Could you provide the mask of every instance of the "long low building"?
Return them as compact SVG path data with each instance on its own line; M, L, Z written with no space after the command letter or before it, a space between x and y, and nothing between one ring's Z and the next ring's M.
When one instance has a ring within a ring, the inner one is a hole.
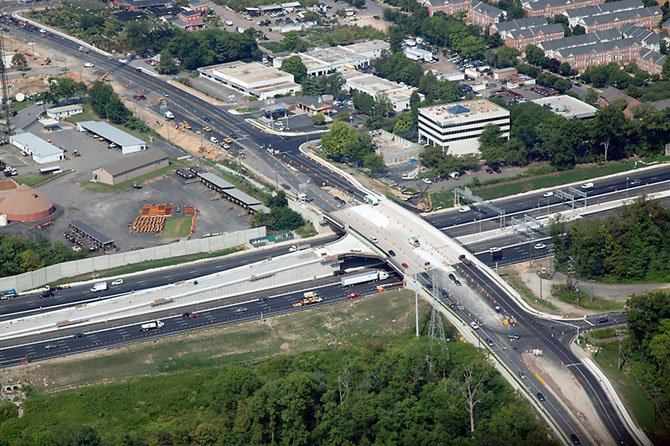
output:
M257 62L233 62L212 66L198 68L200 76L213 80L248 95L253 96L261 100L272 98L279 95L292 95L301 90L300 86L296 83L292 74L280 70Z
M60 161L64 159L64 151L52 144L30 133L21 133L10 136L9 143L15 146L22 151L22 153L32 156L33 160L39 164L45 164Z
M388 99L391 103L395 112L399 112L409 109L411 96L417 89L409 86L403 85L369 74L349 71L342 74L345 81L344 89L360 91L367 94L376 99L379 95ZM422 101L425 95L418 93Z
M79 104L73 104L69 105L57 107L53 107L47 110L47 116L53 119L62 119L74 115L78 114L83 113L83 105Z
M553 56L561 62L568 62L573 69L582 71L589 67L606 64L613 62L620 64L624 64L638 59L642 46L638 43L636 39L623 39L613 41L596 43L594 44L559 50Z
M532 100L532 102L542 106L550 110L554 113L569 119L573 118L582 119L591 118L595 116L597 109L594 107L580 100L568 95L561 95L557 96L546 97Z
M136 178L141 175L169 166L169 158L167 154L157 149L151 149L122 159L100 168L93 171L91 181L96 182L113 185Z
M565 11L562 14L567 17L569 26L573 27L577 25L580 19L588 17L592 17L614 13L644 8L645 6L641 0L620 0L607 3L594 5Z
M528 44L537 45L542 42L562 39L564 36L564 30L562 24L548 24L540 26L522 29L509 31L505 33L504 40L505 46L516 49L523 53Z
M270 209L264 205L257 199L237 189L233 185L214 174L207 172L198 173L201 183L217 193L221 194L221 196L245 209L250 214L261 212L268 214L270 213Z
M625 25L635 25L646 28L653 28L660 24L664 12L656 6L618 12L609 14L580 18L577 23L583 27L587 33L589 33L621 27Z
M146 143L142 140L120 129L102 121L83 121L77 123L77 129L82 132L88 132L94 134L119 147L124 155L147 149Z
M479 137L487 125L496 125L500 128L503 137L509 138L510 124L510 111L488 100L477 99L442 105L419 108L418 113L418 135L419 143L442 147L446 153L453 155L463 155L479 153Z

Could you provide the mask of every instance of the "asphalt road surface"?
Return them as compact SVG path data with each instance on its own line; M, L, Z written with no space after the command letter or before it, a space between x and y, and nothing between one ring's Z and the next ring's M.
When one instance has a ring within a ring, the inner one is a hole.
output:
M98 300L132 292L138 290L152 288L204 276L228 269L254 263L272 257L288 253L288 247L282 246L263 250L252 250L247 253L231 256L226 256L197 263L176 266L167 270L159 271L150 271L125 278L122 285L110 286L108 290L96 293L90 293L91 283L57 291L53 297L41 298L39 292L30 294L23 294L14 299L0 301L0 320L9 319L52 310L93 300ZM319 246L336 240L340 237L335 235L319 239L313 246Z
M7 367L19 364L26 359L31 362L126 344L197 329L257 319L267 316L306 309L345 300L347 295L353 292L359 293L363 296L378 293L376 286L386 284L388 289L394 289L403 285L396 283L402 280L398 275L390 271L390 278L376 282L369 282L348 287L342 287L340 283L341 277L335 277L316 283L306 283L296 286L278 288L244 296L244 300L233 303L225 301L203 308L198 307L174 310L163 313L152 314L124 321L122 326L79 329L69 328L66 335L35 340L22 340L22 345L10 345L0 348L0 367ZM300 300L304 292L309 290L315 290L324 301L294 309L293 304ZM143 322L159 320L166 324L162 328L143 331L140 326ZM183 312L195 312L196 318L183 317Z

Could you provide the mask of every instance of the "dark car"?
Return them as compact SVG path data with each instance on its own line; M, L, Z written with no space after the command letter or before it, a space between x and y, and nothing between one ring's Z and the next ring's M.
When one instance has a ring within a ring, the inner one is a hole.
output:
M520 339L520 336L515 334L508 334L507 337L510 340L516 340Z
M40 298L45 298L52 297L54 296L54 292L51 290L46 290L41 293Z
M460 281L457 279L455 280L454 281L455 285L460 286L462 285Z
M261 302L265 302L269 301L270 298L266 296L264 297L262 297L258 300Z
M200 316L196 313L190 312L184 312L183 314L182 312L182 317L190 319L194 319Z
M488 338L486 338L486 342L489 347L494 347L495 345L492 339Z
M84 338L86 336L85 333L81 332L78 332L74 334L74 338Z
M456 280L456 276L452 273L451 272L448 276L450 280L454 281Z
M390 257L395 257L396 255L395 251L391 250L389 250L388 253Z
M543 402L547 400L546 399L544 395L540 392L539 391L536 395L539 401Z
M579 438L576 434L572 433L570 436L571 440L574 446L575 445L579 445L581 444L581 440Z
M601 317L596 320L596 323L600 324L605 323L609 321L608 317Z

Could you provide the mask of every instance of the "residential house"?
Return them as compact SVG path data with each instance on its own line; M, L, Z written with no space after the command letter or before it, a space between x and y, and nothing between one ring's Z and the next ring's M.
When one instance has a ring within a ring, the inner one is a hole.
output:
M622 27L624 25L635 25L647 28L653 28L657 26L663 16L662 10L656 6L632 10L583 18L578 20L578 25L580 25L589 33L610 29Z
M565 36L563 26L560 24L550 24L541 26L517 30L511 31L505 33L504 42L506 46L516 49L523 53L527 45L531 44L536 45L540 44L541 42L561 39Z
M479 26L483 28L494 24L506 18L506 12L496 7L482 1L473 0L469 9L466 20L466 24Z
M645 8L645 6L642 0L621 0L602 4L568 10L564 11L562 14L568 18L568 23L571 28L577 25L580 19L587 17L591 17Z
M640 102L626 94L622 91L614 87L610 87L599 93L598 105L601 107L607 106L617 101L622 101L625 105L623 112L631 120L633 116L632 109L640 105Z
M663 65L667 59L668 56L662 54L656 51L647 48L643 48L640 52L639 57L636 62L639 68L652 74L656 74L660 75L662 71Z
M641 46L636 39L624 39L608 42L600 42L592 44L570 48L561 49L555 52L553 57L560 61L569 63L572 68L581 71L589 67L607 64L611 62L615 62L621 64L636 60L639 56Z
M455 15L461 11L468 11L471 5L471 0L425 0L422 5L427 8L429 16L433 16L437 12L441 12L447 15Z
M548 20L544 17L537 16L539 17L527 17L508 21L498 22L492 25L489 30L490 34L499 33L503 39L506 33L512 31L524 29L546 25Z
M536 1L528 0L522 1L522 5L528 16L539 16L552 17L562 13L567 10L585 7L598 4L605 3L605 0L534 0Z

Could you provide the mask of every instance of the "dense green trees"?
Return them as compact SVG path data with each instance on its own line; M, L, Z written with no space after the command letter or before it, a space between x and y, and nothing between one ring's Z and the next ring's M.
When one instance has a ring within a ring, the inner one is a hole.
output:
M312 77L307 77L302 80L301 87L303 95L311 95L315 96L320 95L333 95L336 99L343 96L342 88L345 82L341 75L338 73L332 73L334 74Z
M295 82L302 83L307 76L307 68L300 57L296 55L288 58L283 61L281 65L281 70L294 75Z
M124 125L128 127L142 131L148 131L148 126L142 121L134 116L130 110L126 107L120 98L114 91L111 85L105 83L100 81L96 81L89 90L89 99L95 113L113 123Z
M426 445L445 444L552 444L547 439L546 428L539 425L525 404L516 399L512 390L474 347L460 342L449 342L443 349L420 338L369 339L360 347L347 347L301 354L294 357L277 357L253 367L235 365L187 371L123 383L79 389L54 395L31 394L26 403L24 417L0 420L0 444L5 445L165 445L343 445L366 444ZM469 402L476 402L470 417Z
M337 121L331 126L330 130L321 137L321 144L324 151L332 158L339 161L344 161L355 164L361 165L372 170L378 171L383 169L383 161L375 155L375 148L371 136L367 133L358 131L355 127L345 122Z
M49 88L45 96L45 100L48 102L55 102L61 99L72 98L72 97L85 95L88 89L83 82L79 82L67 77L60 77L56 78L50 78L48 82Z
M259 212L254 214L251 221L252 226L256 227L261 226L267 226L270 230L277 231L289 231L294 230L304 225L305 223L301 215L288 207L288 202L285 193L279 190L274 196L270 196L267 200L267 205L270 209L270 213Z
M561 228L554 223L552 234L556 256L557 267L564 270L572 267L578 276L590 279L598 279L616 282L634 282L638 281L659 282L670 282L670 212L662 207L658 201L646 201L641 197L633 203L622 208L614 214L603 219L595 218L574 221L564 237L560 237Z
M183 33L171 39L164 49L168 49L173 56L180 60L183 68L192 70L202 66L239 60L246 60L260 57L253 30L249 29L242 33L233 33L217 28L199 31Z
M657 430L667 433L670 429L670 293L664 292L652 292L641 295L633 295L627 304L629 336L623 345L625 354L621 359L620 364L633 374L636 380L643 388L648 399L652 400L655 409L654 420L662 427Z
M47 266L71 260L75 260L86 256L83 252L75 253L62 243L52 243L44 236L37 236L34 241L17 235L4 233L0 233L0 277L10 276L37 269Z

